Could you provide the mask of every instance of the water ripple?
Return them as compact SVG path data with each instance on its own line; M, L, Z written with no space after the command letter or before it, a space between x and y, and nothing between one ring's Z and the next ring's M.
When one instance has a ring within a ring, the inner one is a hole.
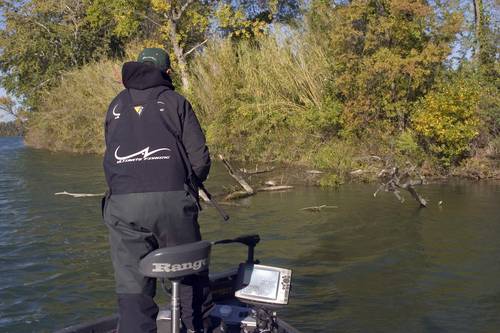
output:
M500 262L497 258L500 251L499 197L500 185L479 183L426 186L422 193L431 202L446 201L446 206L418 210L408 200L403 206L390 195L371 196L375 189L370 185L346 185L336 192L315 188L301 188L279 195L263 193L248 199L246 208L227 207L233 223L221 224L214 210L206 209L200 215L205 239L229 238L239 234L259 233L262 238L255 255L265 264L293 268L293 279L290 305L280 311L281 316L305 332L330 332L332 327L338 332L393 332L410 333L431 332L496 332L500 326L500 284ZM101 221L98 198L77 199L53 196L54 192L65 190L77 192L101 192L105 188L99 156L51 153L24 148L21 141L0 138L0 331L9 333L46 332L113 313L115 309L113 277L109 256L106 230ZM245 250L236 244L213 248L212 261L214 270L220 270L245 259ZM215 165L209 186L219 188L227 181L224 169ZM338 209L319 213L303 212L301 208L323 203L337 205Z

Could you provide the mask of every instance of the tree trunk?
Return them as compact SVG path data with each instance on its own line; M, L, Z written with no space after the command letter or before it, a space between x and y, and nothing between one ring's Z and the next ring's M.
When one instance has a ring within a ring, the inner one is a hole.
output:
M186 90L189 88L189 80L187 68L187 63L184 55L184 51L179 42L179 38L177 32L177 25L176 21L172 18L170 18L170 23L171 27L170 34L170 41L173 47L173 50L177 60L179 68L178 68L181 78L183 89Z
M481 28L481 24L482 24L481 20L482 0L473 0L474 12L474 20L476 39L476 48L475 52L476 56L479 55L481 46L480 44Z

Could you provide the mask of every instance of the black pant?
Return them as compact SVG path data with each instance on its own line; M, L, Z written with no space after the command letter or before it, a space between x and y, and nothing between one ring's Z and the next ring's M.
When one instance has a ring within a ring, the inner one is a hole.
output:
M145 277L139 272L138 265L140 260L156 248L176 246L201 240L199 226L197 221L198 213L198 207L193 197L185 191L173 191L171 192L157 192L111 195L106 201L103 213L105 223L109 230L112 260L114 268L119 311L119 333L129 333L156 332L156 318L158 311L158 307L153 299L156 292L156 279ZM184 326L191 330L198 330L203 328L203 322L207 317L212 304L209 288L208 272L203 274L188 276L182 280L180 289L181 307L181 316Z

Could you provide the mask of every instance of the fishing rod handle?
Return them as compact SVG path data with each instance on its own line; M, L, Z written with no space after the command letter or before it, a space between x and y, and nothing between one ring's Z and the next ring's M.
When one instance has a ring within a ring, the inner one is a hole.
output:
M202 184L199 188L206 196L212 204L213 206L218 212L222 218L224 222L227 222L228 221L230 217L227 214L212 197L212 196L206 189Z

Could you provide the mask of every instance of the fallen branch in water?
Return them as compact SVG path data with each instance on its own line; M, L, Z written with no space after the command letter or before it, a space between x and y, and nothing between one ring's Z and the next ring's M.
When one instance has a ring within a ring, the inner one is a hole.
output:
M423 185L424 179L419 173L415 171L416 167L411 165L410 169L405 170L401 175L398 167L394 167L387 169L382 169L378 176L386 179L386 182L380 185L376 192L374 194L375 198L379 191L383 190L386 192L392 192L400 202L404 202L404 198L400 194L399 189L404 189L408 191L412 196L420 205L420 207L427 207L427 201L417 193L413 186L418 185ZM416 173L420 180L416 181L411 179L413 173Z
M105 195L105 193L94 193L96 194L90 193L71 193L64 191L62 192L58 192L53 194L56 195L66 195L71 196L76 198L87 197L97 197L101 196L101 197ZM203 190L199 190L199 195L201 199L205 202L210 203L210 200Z
M245 191L239 191L233 192L226 196L223 200L227 201L245 198L253 195L256 193L254 190L239 173L235 171L235 170L227 160L219 153L219 158L223 163L232 178L233 178L237 181L244 190Z
M258 171L257 166L254 171L247 170L246 168L241 168L240 171L245 174L248 175L253 175L265 173L271 172L275 170L275 168L269 168L261 170L259 170Z
M320 174L324 174L324 172L323 171L315 170L306 170L306 173L314 175Z
M317 206L307 207L300 209L303 211L319 212L323 209L330 209L339 208L336 206L320 205L322 206Z
M229 201L234 200L241 199L251 196L253 196L255 193L256 192L250 193L243 191L236 191L227 195L224 199L224 201Z
M292 186L284 185L280 185L278 186L270 186L264 187L257 189L258 192L273 191L282 191L291 189L295 188Z
M71 196L76 198L85 197L101 197L105 195L105 193L98 193L94 194L84 193L70 193L65 191L63 192L58 192L53 194L56 195L66 195Z
M248 195L252 195L256 193L253 189L245 180L240 174L238 174L225 158L220 154L219 155L219 159L221 160L231 176L242 186L244 190Z

